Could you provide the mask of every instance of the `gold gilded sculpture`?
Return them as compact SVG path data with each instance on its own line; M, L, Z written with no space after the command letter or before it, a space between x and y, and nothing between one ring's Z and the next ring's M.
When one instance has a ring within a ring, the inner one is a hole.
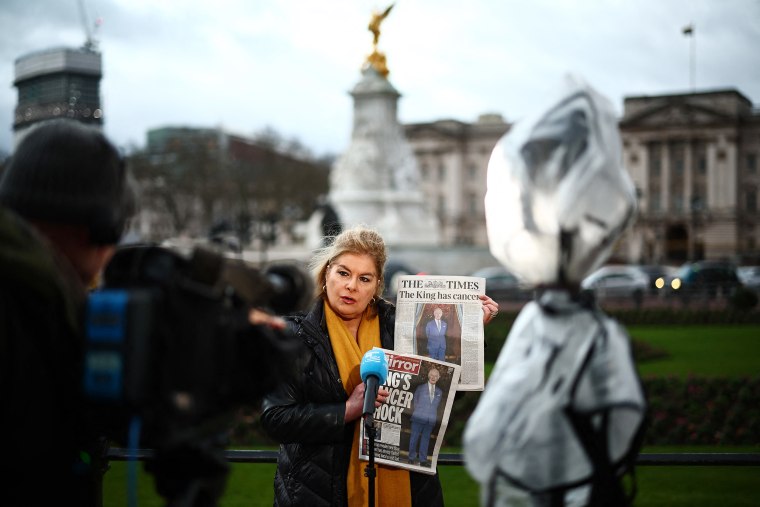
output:
M395 4L392 4L381 12L375 11L372 15L370 22L367 29L373 34L373 51L367 58L365 65L373 67L378 73L386 78L389 73L386 63L386 58L384 54L378 50L378 43L380 35L380 26L392 9Z

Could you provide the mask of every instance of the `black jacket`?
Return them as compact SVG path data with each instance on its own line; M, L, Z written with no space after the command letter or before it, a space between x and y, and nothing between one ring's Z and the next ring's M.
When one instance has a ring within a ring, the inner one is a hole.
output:
M0 206L0 408L0 447L4 456L0 468L0 506L99 505L101 472L94 465L100 462L97 436L90 426L81 392L84 349L81 328L81 319L86 296L86 289L68 262L24 221Z
M288 318L293 329L305 345L298 357L294 357L294 377L265 398L262 415L263 426L271 437L281 443L275 480L275 506L321 506L342 507L347 505L346 479L354 431L354 424L344 425L345 403L348 397L342 384L331 346L324 318L323 303L320 299L308 314ZM439 477L411 472L412 505L416 507L444 505ZM383 300L379 300L380 334L382 348L393 349L393 334L395 323L395 306Z

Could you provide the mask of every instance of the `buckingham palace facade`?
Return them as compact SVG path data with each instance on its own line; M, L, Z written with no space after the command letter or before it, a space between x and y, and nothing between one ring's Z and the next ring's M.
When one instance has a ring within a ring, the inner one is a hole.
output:
M639 196L639 216L634 228L625 240L625 257L632 262L672 264L704 259L726 259L741 263L757 263L760 259L760 215L758 205L758 193L760 186L760 114L749 99L733 88L698 93L627 97L624 101L624 111L620 126L624 149L624 163L631 175Z

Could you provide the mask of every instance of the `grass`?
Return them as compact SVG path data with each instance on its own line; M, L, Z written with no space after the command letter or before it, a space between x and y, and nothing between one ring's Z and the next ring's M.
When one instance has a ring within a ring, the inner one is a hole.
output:
M724 326L717 325L713 326L631 326L626 329L632 338L667 352L667 357L638 364L641 377L660 376L675 376L685 378L690 375L714 377L718 376L731 377L752 376L760 374L760 325L740 325ZM488 362L485 366L486 377L492 372L493 364Z
M232 463L225 493L219 503L219 507L271 507L273 503L273 481L276 464L258 464ZM127 463L123 462L111 462L111 469L107 472L103 482L103 507L128 507ZM155 491L152 477L142 469L140 462L138 475L137 492L138 506L143 507L162 507L166 504Z
M757 467L710 467L696 466L660 467L651 466L636 468L638 493L634 504L638 507L744 507L757 506L760 495L760 472ZM225 494L219 503L220 507L270 507L273 502L273 481L275 464L250 464L234 463ZM451 466L441 466L439 471L447 507L473 507L478 505L478 485L472 480L463 467ZM104 507L126 507L126 463L114 462L104 481ZM141 470L138 489L138 504L142 507L162 507L164 503L153 490L152 479Z
M757 506L760 493L760 473L757 467L713 467L677 466L675 467L640 467L636 470L638 486L638 492L635 503L636 507L744 507Z
M628 331L632 338L647 343L668 353L670 357L646 362L639 365L640 374L645 377L652 376L667 376L672 375L685 378L690 375L714 377L718 376L731 377L752 376L760 374L760 325L736 325L734 326L703 326L659 327L651 326L629 327Z

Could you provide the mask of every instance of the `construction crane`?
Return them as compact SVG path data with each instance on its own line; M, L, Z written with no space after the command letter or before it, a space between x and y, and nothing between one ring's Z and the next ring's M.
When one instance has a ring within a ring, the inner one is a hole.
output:
M91 26L90 24L84 0L78 0L79 11L81 20L85 34L86 39L83 47L88 50L95 51L97 50L97 38L96 40L97 31L101 23L99 16Z

